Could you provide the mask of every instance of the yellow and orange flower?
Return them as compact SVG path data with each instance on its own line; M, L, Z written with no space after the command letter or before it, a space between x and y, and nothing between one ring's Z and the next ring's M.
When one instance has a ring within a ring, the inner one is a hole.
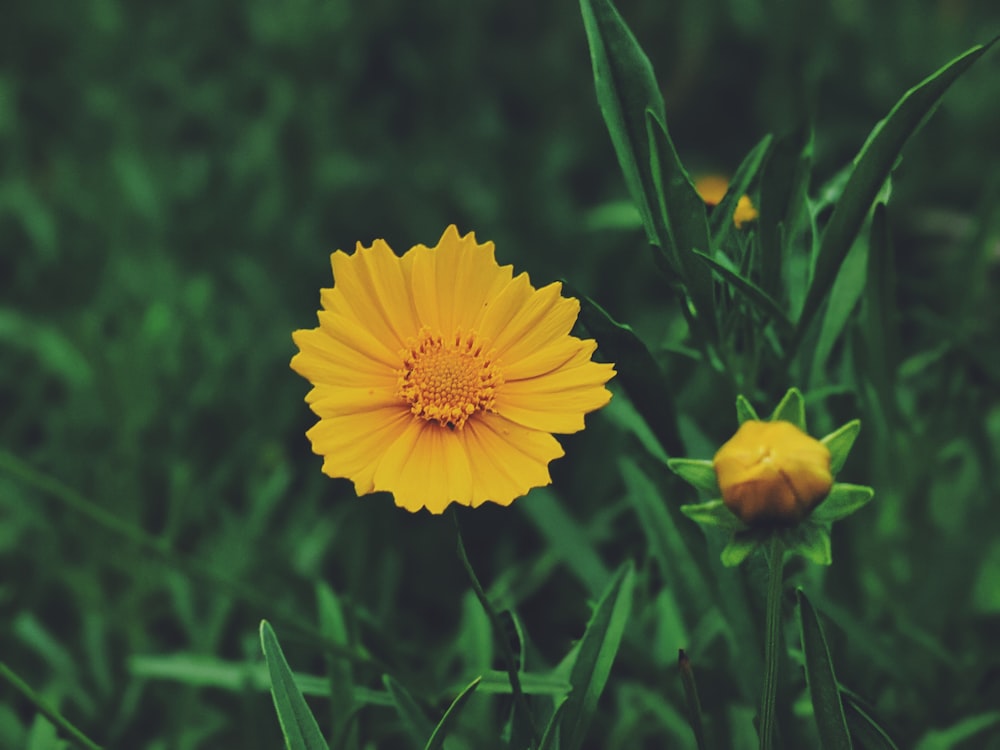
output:
M562 297L559 282L535 290L525 273L513 276L512 266L498 266L493 243L478 244L473 233L461 237L454 225L448 227L435 248L417 245L399 258L382 239L349 255L339 250L331 255L335 287L321 290L319 327L292 333L299 350L290 367L314 385L305 399L320 420L307 434L315 453L324 456L323 470L328 476L350 478L358 495L387 490L402 508L440 513L452 502L476 507L489 500L505 506L534 487L550 484L548 464L564 452L552 433L572 433L584 429L584 415L607 404L611 395L604 385L614 374L613 366L591 361L596 343L569 335L579 312L578 300Z

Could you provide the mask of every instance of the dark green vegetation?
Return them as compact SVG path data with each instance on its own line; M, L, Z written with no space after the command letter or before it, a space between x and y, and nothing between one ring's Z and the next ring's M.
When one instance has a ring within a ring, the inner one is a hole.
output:
M589 306L583 320L619 366L616 401L564 444L551 486L503 508L458 512L468 556L507 634L533 720L519 712L509 731L516 739L543 731L569 680L579 688L559 709L565 728L549 747L695 747L676 653L684 648L697 685L708 747L752 748L763 661L765 566L758 556L739 569L722 569L717 538L708 539L678 510L695 492L667 472L662 453L706 459L735 429L733 402L740 391L765 415L791 384L804 389L811 432L820 435L856 416L865 425L840 478L876 487L875 501L833 528L833 567L788 562L783 629L792 654L780 664L776 724L788 747L814 747L818 728L846 723L857 747L942 748L1000 747L1000 512L1000 169L1000 58L990 50L945 92L941 107L905 146L885 209L860 208L858 243L835 212L852 158L906 90L1000 29L993 2L737 2L623 2L621 10L655 68L670 139L654 125L654 150L667 170L670 140L687 170L735 172L746 155L749 194L763 197L761 221L747 233L727 232L724 213L709 218L718 245L650 253L595 99L588 40L577 3L450 3L243 2L153 4L98 0L6 8L0 27L0 620L0 748L48 748L61 718L101 746L127 748L277 748L283 735L268 690L276 636L301 685L330 747L411 747L428 741L452 700L447 748L497 748L512 707L506 661L457 553L450 519L404 513L384 495L355 499L349 483L324 478L303 434L314 420L302 400L308 385L288 370L292 329L313 326L319 287L329 285L328 252L382 236L398 251L436 240L448 222L497 242L499 260L529 271L537 284L561 277L637 333L645 349ZM807 295L805 267L821 241L849 252L843 266L816 266L834 285L822 298ZM711 295L713 313L687 322L659 265L690 274L689 295ZM669 183L665 208L684 206L684 187ZM281 672L282 704L304 716ZM794 327L803 306L817 322L810 332ZM811 665L807 694L803 652L831 656ZM594 617L574 661L562 662Z

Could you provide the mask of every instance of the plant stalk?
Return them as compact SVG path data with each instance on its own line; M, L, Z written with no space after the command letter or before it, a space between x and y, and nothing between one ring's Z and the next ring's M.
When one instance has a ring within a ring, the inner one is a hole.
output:
M759 732L760 750L772 750L775 727L775 715L778 672L782 641L781 622L781 610L783 587L784 546L778 534L774 534L768 544L767 553L769 568L769 577L767 594L765 632L765 668L761 702Z

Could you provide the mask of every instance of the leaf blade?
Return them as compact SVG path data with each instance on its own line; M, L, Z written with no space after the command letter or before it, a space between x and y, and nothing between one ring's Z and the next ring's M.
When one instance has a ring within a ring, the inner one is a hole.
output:
M288 750L330 750L320 731L319 727L295 681L294 676L284 656L272 627L265 619L260 626L261 645L270 677L272 697Z

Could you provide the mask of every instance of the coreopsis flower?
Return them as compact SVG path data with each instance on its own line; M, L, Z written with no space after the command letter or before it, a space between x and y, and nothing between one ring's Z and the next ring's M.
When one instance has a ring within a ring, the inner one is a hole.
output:
M846 517L871 500L874 492L870 487L834 482L860 429L860 421L853 420L819 441L806 433L803 397L797 389L790 389L768 421L761 421L744 397L738 398L737 409L741 424L735 435L719 449L712 461L681 459L669 460L670 469L715 500L682 506L681 511L703 526L724 528L731 536L721 555L726 566L737 565L775 534L780 536L785 548L821 564L831 564L830 526L833 521Z
M591 361L597 343L569 335L580 311L577 299L562 297L559 282L535 290L525 273L514 276L511 266L498 266L493 243L478 244L473 233L462 236L450 225L435 248L418 245L398 257L382 239L349 255L339 250L330 256L336 285L322 291L318 328L293 332L298 351L290 367L314 385L305 399L320 421L306 433L315 453L324 457L323 473L352 480L358 495L387 490L402 508L440 513L452 502L476 507L489 500L505 506L534 487L550 484L549 462L565 454L552 433L572 433L584 429L584 415L607 404L611 395L604 385L615 373L612 365Z
M705 204L711 208L717 205L724 199L729 187L729 181L725 176L710 174L697 178L694 185L697 192ZM738 200L733 216L734 225L740 230L747 224L756 220L759 214L748 195L743 195Z

